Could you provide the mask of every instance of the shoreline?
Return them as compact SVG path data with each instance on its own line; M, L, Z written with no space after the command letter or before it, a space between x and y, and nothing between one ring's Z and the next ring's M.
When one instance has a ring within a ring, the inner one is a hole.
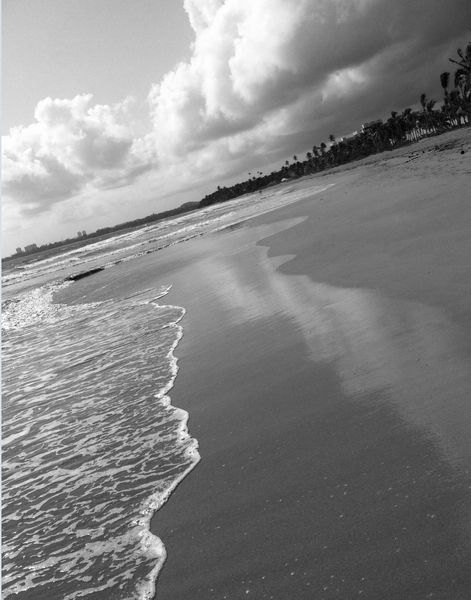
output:
M470 388L468 321L463 319L469 293L468 243L461 236L461 221L470 202L455 200L456 211L464 210L441 232L450 204L440 211L441 197L434 199L432 190L415 179L388 192L381 205L372 207L364 192L384 194L384 178L374 175L366 184L358 171L348 181L320 194L323 200L306 200L254 219L251 226L309 214L308 219L256 243L267 248L267 260L283 261L275 269L287 278L308 274L313 280L344 289L377 289L388 302L376 321L388 322L396 309L397 318L382 329L367 325L348 340L357 347L372 328L372 338L385 337L365 363L349 365L346 358L310 363L306 340L295 342L292 325L283 324L279 307L263 326L248 312L239 324L223 328L231 343L219 340L219 332L192 325L182 340L180 363L181 373L175 384L173 402L190 410L190 433L200 441L202 460L198 468L185 480L151 524L167 546L168 558L157 583L158 599L225 597L350 597L361 592L365 598L421 598L429 592L441 597L467 598L471 581L461 570L471 556L470 540L465 530L469 512L467 476L470 416L464 399ZM424 281L421 270L435 259L438 248L447 248L449 273L442 265ZM254 305L255 299L248 294L259 278L248 272L259 257L243 261L240 278L250 280L242 301ZM251 393L261 407L244 403L245 416L233 407ZM435 368L455 394L446 396L436 375L427 386ZM264 294L259 306L284 293L276 286ZM189 316L200 322L204 308L187 305ZM238 430L232 447L227 448L228 422ZM388 345L399 336L409 340L387 355ZM339 364L344 359L342 378L358 383L352 388L338 381ZM449 329L455 329L442 348L432 346ZM459 194L460 184L447 181L448 197ZM220 382L208 382L198 371L213 373ZM433 367L416 368L422 358L433 362ZM293 393L299 397L291 410L285 411L284 401L294 402ZM223 322L241 306L223 311ZM206 356L194 366L196 348ZM454 368L444 370L440 360L450 360ZM278 414L266 423L265 413L272 409ZM418 322L404 331L401 321ZM367 212L371 223L357 222ZM413 185L406 199L397 196ZM381 256L371 251L384 243ZM291 306L302 289L286 301ZM358 350L364 355L369 345L365 342ZM347 211L340 194L350 199ZM352 310L348 298L342 311ZM201 392L210 399L194 400ZM364 310L371 310L367 293ZM278 421L284 424L285 432L278 431ZM319 335L313 342L314 352L319 343ZM391 251L400 255L391 262ZM252 385L240 383L245 376ZM312 228L316 217L321 226ZM436 395L428 404L426 395ZM298 310L303 316L307 303ZM387 366L395 358L394 370ZM399 360L402 351L408 360Z
M119 265L64 291L64 297L92 300L164 283L173 285L166 300L185 308L184 333L176 352L180 371L171 392L172 405L189 412L189 434L198 441L202 460L152 519L151 530L164 542L168 557L156 583L158 600L255 597L344 598L359 595L370 600L427 597L468 599L471 580L465 566L471 559L469 484L471 413L466 401L471 388L469 299L471 295L469 202L469 129L462 156L456 148L435 151L436 139L413 161L403 154L339 173L326 173L337 185L320 193L252 219L237 229L204 236L140 259L133 265ZM316 177L293 185L306 189Z
M80 248L114 237L131 233L145 228L154 223L159 223L186 215L185 211L171 217L167 217L141 225L136 225L106 233L100 234L84 241L79 239L59 247L41 251L30 255L12 255L2 258L3 270L7 272L19 267L25 267L29 264L59 255L63 253L72 252ZM331 175L330 174L349 170L375 163L381 160L386 160L392 156L400 156L408 152L417 145L425 142L428 147L433 139L449 136L454 140L463 137L459 134L471 126L467 124L441 133L431 133L417 140L408 142L392 150L387 150L356 160L312 174L296 177L289 177L285 182L294 182ZM283 180L277 184L272 183L258 191L262 193L273 187L282 186ZM255 194L257 190L233 198L234 200ZM192 212L196 210L203 210L208 207L199 207L186 212ZM225 204L225 200L216 204ZM10 267L11 261L15 261Z

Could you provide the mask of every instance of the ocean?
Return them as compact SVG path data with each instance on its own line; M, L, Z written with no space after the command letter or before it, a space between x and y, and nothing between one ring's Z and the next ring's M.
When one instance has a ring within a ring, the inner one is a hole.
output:
M220 204L157 223L46 259L19 266L9 263L2 276L3 404L2 408L3 552L3 597L71 600L76 598L125 599L153 598L157 577L166 557L164 542L150 533L150 519L180 482L199 462L198 443L187 430L188 413L171 404L170 392L178 372L178 343L184 333L185 307L164 304L173 282L163 280L160 286L99 302L69 305L54 303L54 293L76 283L69 279L95 269L109 269L128 260L139 270L139 258L188 239L226 229L255 216L320 192L331 186L288 186Z

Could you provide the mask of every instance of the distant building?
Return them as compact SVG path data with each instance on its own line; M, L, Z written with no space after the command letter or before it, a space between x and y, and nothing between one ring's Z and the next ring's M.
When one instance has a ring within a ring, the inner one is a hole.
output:
M77 234L77 237L80 238L82 237L82 233L80 230Z
M354 132L346 135L341 138L341 141L344 142L348 142L356 138L359 132L355 131Z
M30 252L34 251L38 249L37 244L33 243L34 244L26 245L25 248L25 252Z
M16 248L16 253L18 254L22 254L22 252L23 252L21 247L17 247L19 248Z
M362 125L362 131L363 131L374 128L375 127L379 125L383 124L382 118L378 120L366 123Z
M85 230L84 230L81 232L83 237L87 235Z

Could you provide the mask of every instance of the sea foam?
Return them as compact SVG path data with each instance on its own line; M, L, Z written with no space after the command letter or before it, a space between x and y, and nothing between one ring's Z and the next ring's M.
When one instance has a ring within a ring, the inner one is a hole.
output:
M85 305L67 306L51 303L53 293L62 286L55 284L37 289L7 303L4 316L3 479L4 598L31 589L47 593L48 598L75 599L99 593L101 598L149 598L155 593L155 579L165 559L165 546L150 530L150 519L167 499L174 488L199 461L198 443L189 436L187 428L188 413L172 406L168 395L179 369L174 353L183 331L179 323L186 312L180 307L158 304L158 299L168 292L169 287L142 292L123 299Z

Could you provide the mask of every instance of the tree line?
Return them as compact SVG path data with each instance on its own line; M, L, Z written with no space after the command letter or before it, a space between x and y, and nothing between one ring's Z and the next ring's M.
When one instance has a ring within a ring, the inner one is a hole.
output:
M464 51L457 49L458 60L448 59L459 66L452 80L450 72L445 72L440 75L440 80L444 93L443 104L439 110L435 109L436 101L422 94L420 98L421 111L407 108L400 114L394 110L386 122L379 120L363 125L362 131L337 141L334 135L329 136L330 148L323 142L306 153L306 159L301 161L294 155L292 164L288 159L279 170L266 175L260 172L245 181L229 187L218 187L216 191L201 200L198 206L202 207L232 199L244 194L256 192L270 185L274 185L282 181L316 173L364 158L370 155L397 148L415 142L424 137L439 134L471 123L471 41ZM451 81L454 87L449 90Z
M439 110L435 109L436 101L422 94L420 98L421 111L407 108L400 114L394 110L386 122L379 120L363 125L362 131L337 141L334 135L329 136L330 146L323 142L306 153L306 159L301 162L295 154L292 163L288 160L278 171L274 171L268 175L258 172L247 180L228 187L218 187L216 191L206 196L200 202L188 202L177 208L113 226L99 229L80 238L80 246L94 238L111 234L118 231L144 225L193 210L229 200L245 194L252 193L287 180L317 173L364 158L368 156L415 142L424 137L439 134L459 127L468 126L471 122L471 40L465 50L457 49L458 59L448 59L458 66L452 80L450 72L445 72L440 75L440 82L444 92L443 104ZM77 238L45 244L27 252L23 251L20 256L24 256L79 242ZM15 254L1 261L7 261L20 255Z
M198 208L199 202L187 202L179 207L158 213L154 213L145 217L122 223L112 226L98 229L94 232L77 237L36 246L30 250L24 250L8 257L2 259L2 264L20 256L24 257L46 251L52 250L59 247L66 246L74 244L78 247L86 245L95 239L115 233L124 230L143 226L151 223L194 210Z

